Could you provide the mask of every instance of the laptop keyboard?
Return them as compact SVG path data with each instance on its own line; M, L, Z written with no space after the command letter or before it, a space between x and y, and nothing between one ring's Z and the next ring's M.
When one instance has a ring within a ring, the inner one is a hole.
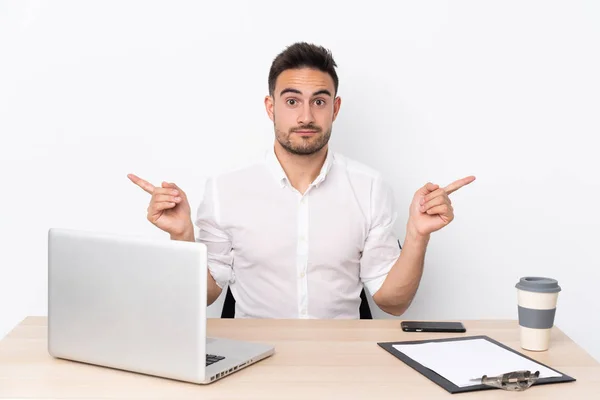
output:
M210 354L206 354L206 366L208 366L217 362L224 359L225 357Z

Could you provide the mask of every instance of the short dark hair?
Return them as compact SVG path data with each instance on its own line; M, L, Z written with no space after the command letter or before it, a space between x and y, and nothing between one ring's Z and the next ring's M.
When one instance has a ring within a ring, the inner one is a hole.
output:
M335 70L336 64L330 50L320 46L303 42L298 42L289 46L274 59L271 66L268 79L269 93L273 97L276 81L279 75L286 70L291 69L309 68L316 69L329 74L333 78L335 94L337 94L339 83L337 74Z

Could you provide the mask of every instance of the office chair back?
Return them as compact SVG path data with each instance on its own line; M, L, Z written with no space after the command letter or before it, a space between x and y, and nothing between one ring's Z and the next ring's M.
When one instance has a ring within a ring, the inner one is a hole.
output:
M235 299L231 292L230 288L228 286L222 310L221 318L235 318ZM361 302L359 307L359 311L360 319L372 319L372 314L366 296L364 288L360 293Z

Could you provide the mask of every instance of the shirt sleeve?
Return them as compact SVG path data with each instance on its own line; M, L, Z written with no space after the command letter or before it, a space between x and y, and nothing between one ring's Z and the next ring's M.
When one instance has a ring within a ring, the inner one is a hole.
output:
M398 239L394 232L394 224L397 218L397 214L394 209L394 198L392 188L384 182L381 177L377 177L373 183L371 195L370 226L361 257L360 264L360 276L361 280L371 295L373 295L380 289L390 270L397 260L400 254L400 247Z
M234 277L232 266L233 266L232 242L230 237L226 231L219 225L219 210L220 212L215 180L210 178L206 180L205 187L197 212L195 224L199 231L195 241L207 245L208 263L208 269L219 287L222 288L229 283L233 283Z

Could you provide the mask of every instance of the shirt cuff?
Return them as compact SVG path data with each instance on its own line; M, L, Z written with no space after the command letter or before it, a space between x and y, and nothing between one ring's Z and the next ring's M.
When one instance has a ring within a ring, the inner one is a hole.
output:
M231 266L223 263L216 259L219 257L209 256L208 261L208 269L213 278L218 286L222 289L228 284L234 282L234 275Z
M366 281L362 282L372 296L380 289L384 282L387 277L387 272L385 275Z

